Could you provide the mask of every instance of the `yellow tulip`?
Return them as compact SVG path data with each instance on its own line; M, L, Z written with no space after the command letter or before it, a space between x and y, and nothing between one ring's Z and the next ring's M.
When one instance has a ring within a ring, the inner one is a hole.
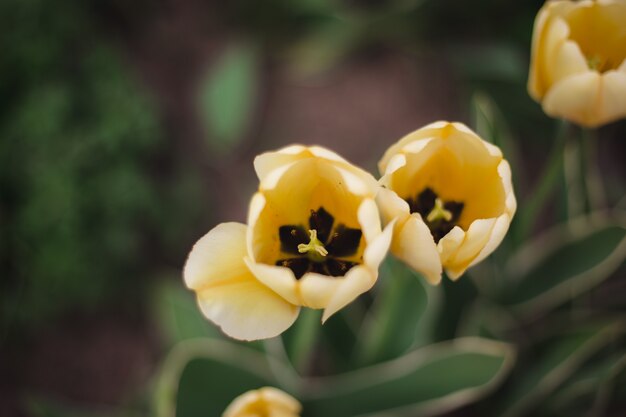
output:
M530 70L528 89L531 96L542 104L544 111L550 116L563 118L588 127L595 127L626 117L626 1L620 0L551 1L546 3L536 17L533 34Z
M251 390L234 399L224 412L221 417L299 417L302 407L300 403L294 398L282 391L278 389L270 387L266 387L256 390Z
M459 123L436 122L411 133L389 148L379 163L382 188L377 200L385 222L396 221L391 249L392 253L421 274L432 284L440 283L443 268L451 279L458 279L469 267L478 263L495 250L505 236L516 208L516 201L513 191L509 164L503 157L499 148L484 141L466 126Z
M251 200L247 225L236 223L221 223L199 240L191 251L184 269L184 278L187 286L196 292L199 306L206 317L221 327L226 334L236 339L251 340L273 337L284 331L295 321L301 306L324 310L323 321L373 286L377 279L379 265L385 257L391 242L392 227L382 230L379 212L375 200L380 187L373 177L326 148L294 145L275 152L264 153L255 159L255 168L260 181L259 190Z

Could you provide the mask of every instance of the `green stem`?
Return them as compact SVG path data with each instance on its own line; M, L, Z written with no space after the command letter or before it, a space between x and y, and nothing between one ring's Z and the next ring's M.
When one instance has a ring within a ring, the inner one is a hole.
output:
M582 214L586 211L586 193L584 187L584 159L580 135L576 135L567 139L563 153L563 171L565 180L567 209L567 219L575 218Z
M587 129L583 128L581 133L583 157L583 171L585 178L586 193L589 205L589 210L593 212L607 207L607 202L605 189L600 170L598 148L599 142L598 131L594 129Z
M520 217L518 229L518 236L520 241L524 241L531 231L536 221L538 215L540 211L544 206L559 180L563 167L563 162L564 150L569 124L563 120L559 127L552 151L547 163L538 181L524 210L520 213Z

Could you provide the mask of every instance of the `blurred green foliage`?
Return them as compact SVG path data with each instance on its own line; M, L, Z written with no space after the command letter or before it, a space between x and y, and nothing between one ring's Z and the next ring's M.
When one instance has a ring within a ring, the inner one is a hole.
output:
M0 45L0 230L2 236L0 251L0 313L2 329L26 330L72 308L92 309L101 307L101 302L122 295L121 305L139 304L152 262L146 255L155 251L177 229L182 230L186 220L184 215L177 226L164 220L180 200L166 185L156 183L157 153L163 141L163 136L154 106L136 81L116 49L102 39L88 3L73 1L58 2L9 0L0 3L0 20L3 30ZM194 208L190 206L184 213L192 216Z

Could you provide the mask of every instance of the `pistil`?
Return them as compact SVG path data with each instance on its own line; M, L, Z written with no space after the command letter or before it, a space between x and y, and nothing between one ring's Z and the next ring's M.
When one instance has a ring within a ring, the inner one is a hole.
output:
M316 229L309 230L310 243L306 244L298 244L298 252L304 254L306 253L311 260L319 262L323 261L328 254L328 252L324 245L318 238Z
M451 212L445 208L444 203L440 198L436 198L435 203L433 208L427 216L427 220L429 223L433 223L442 219L447 222L451 221L453 216Z

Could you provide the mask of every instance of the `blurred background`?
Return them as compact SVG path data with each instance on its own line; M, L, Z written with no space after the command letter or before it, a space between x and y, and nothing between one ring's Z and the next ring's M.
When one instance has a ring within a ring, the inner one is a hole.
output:
M168 351L180 339L218 332L197 313L192 294L185 291L180 272L188 252L195 241L220 221L245 221L248 200L257 185L252 163L255 154L295 142L325 145L377 175L376 163L385 149L403 135L438 119L462 121L483 133L495 135L511 163L520 206L531 197L548 158L559 122L548 118L525 91L533 20L543 1L362 0L244 1L158 0L154 1L90 0L3 0L0 6L0 416L149 416L153 382ZM624 208L626 134L624 121L600 128L590 151L599 164L603 187L601 208ZM625 268L620 260L588 297L586 307L623 315L626 296ZM559 183L535 222L511 229L514 235L537 235L567 217L565 185ZM445 321L452 329L459 323L466 300L454 304ZM434 340L449 340L456 332L443 329ZM512 242L498 252L503 258L516 247ZM487 415L465 408L456 415ZM518 332L507 340L525 340ZM623 343L612 340L623 354ZM619 405L607 410L618 414ZM468 278L462 288L474 285Z

